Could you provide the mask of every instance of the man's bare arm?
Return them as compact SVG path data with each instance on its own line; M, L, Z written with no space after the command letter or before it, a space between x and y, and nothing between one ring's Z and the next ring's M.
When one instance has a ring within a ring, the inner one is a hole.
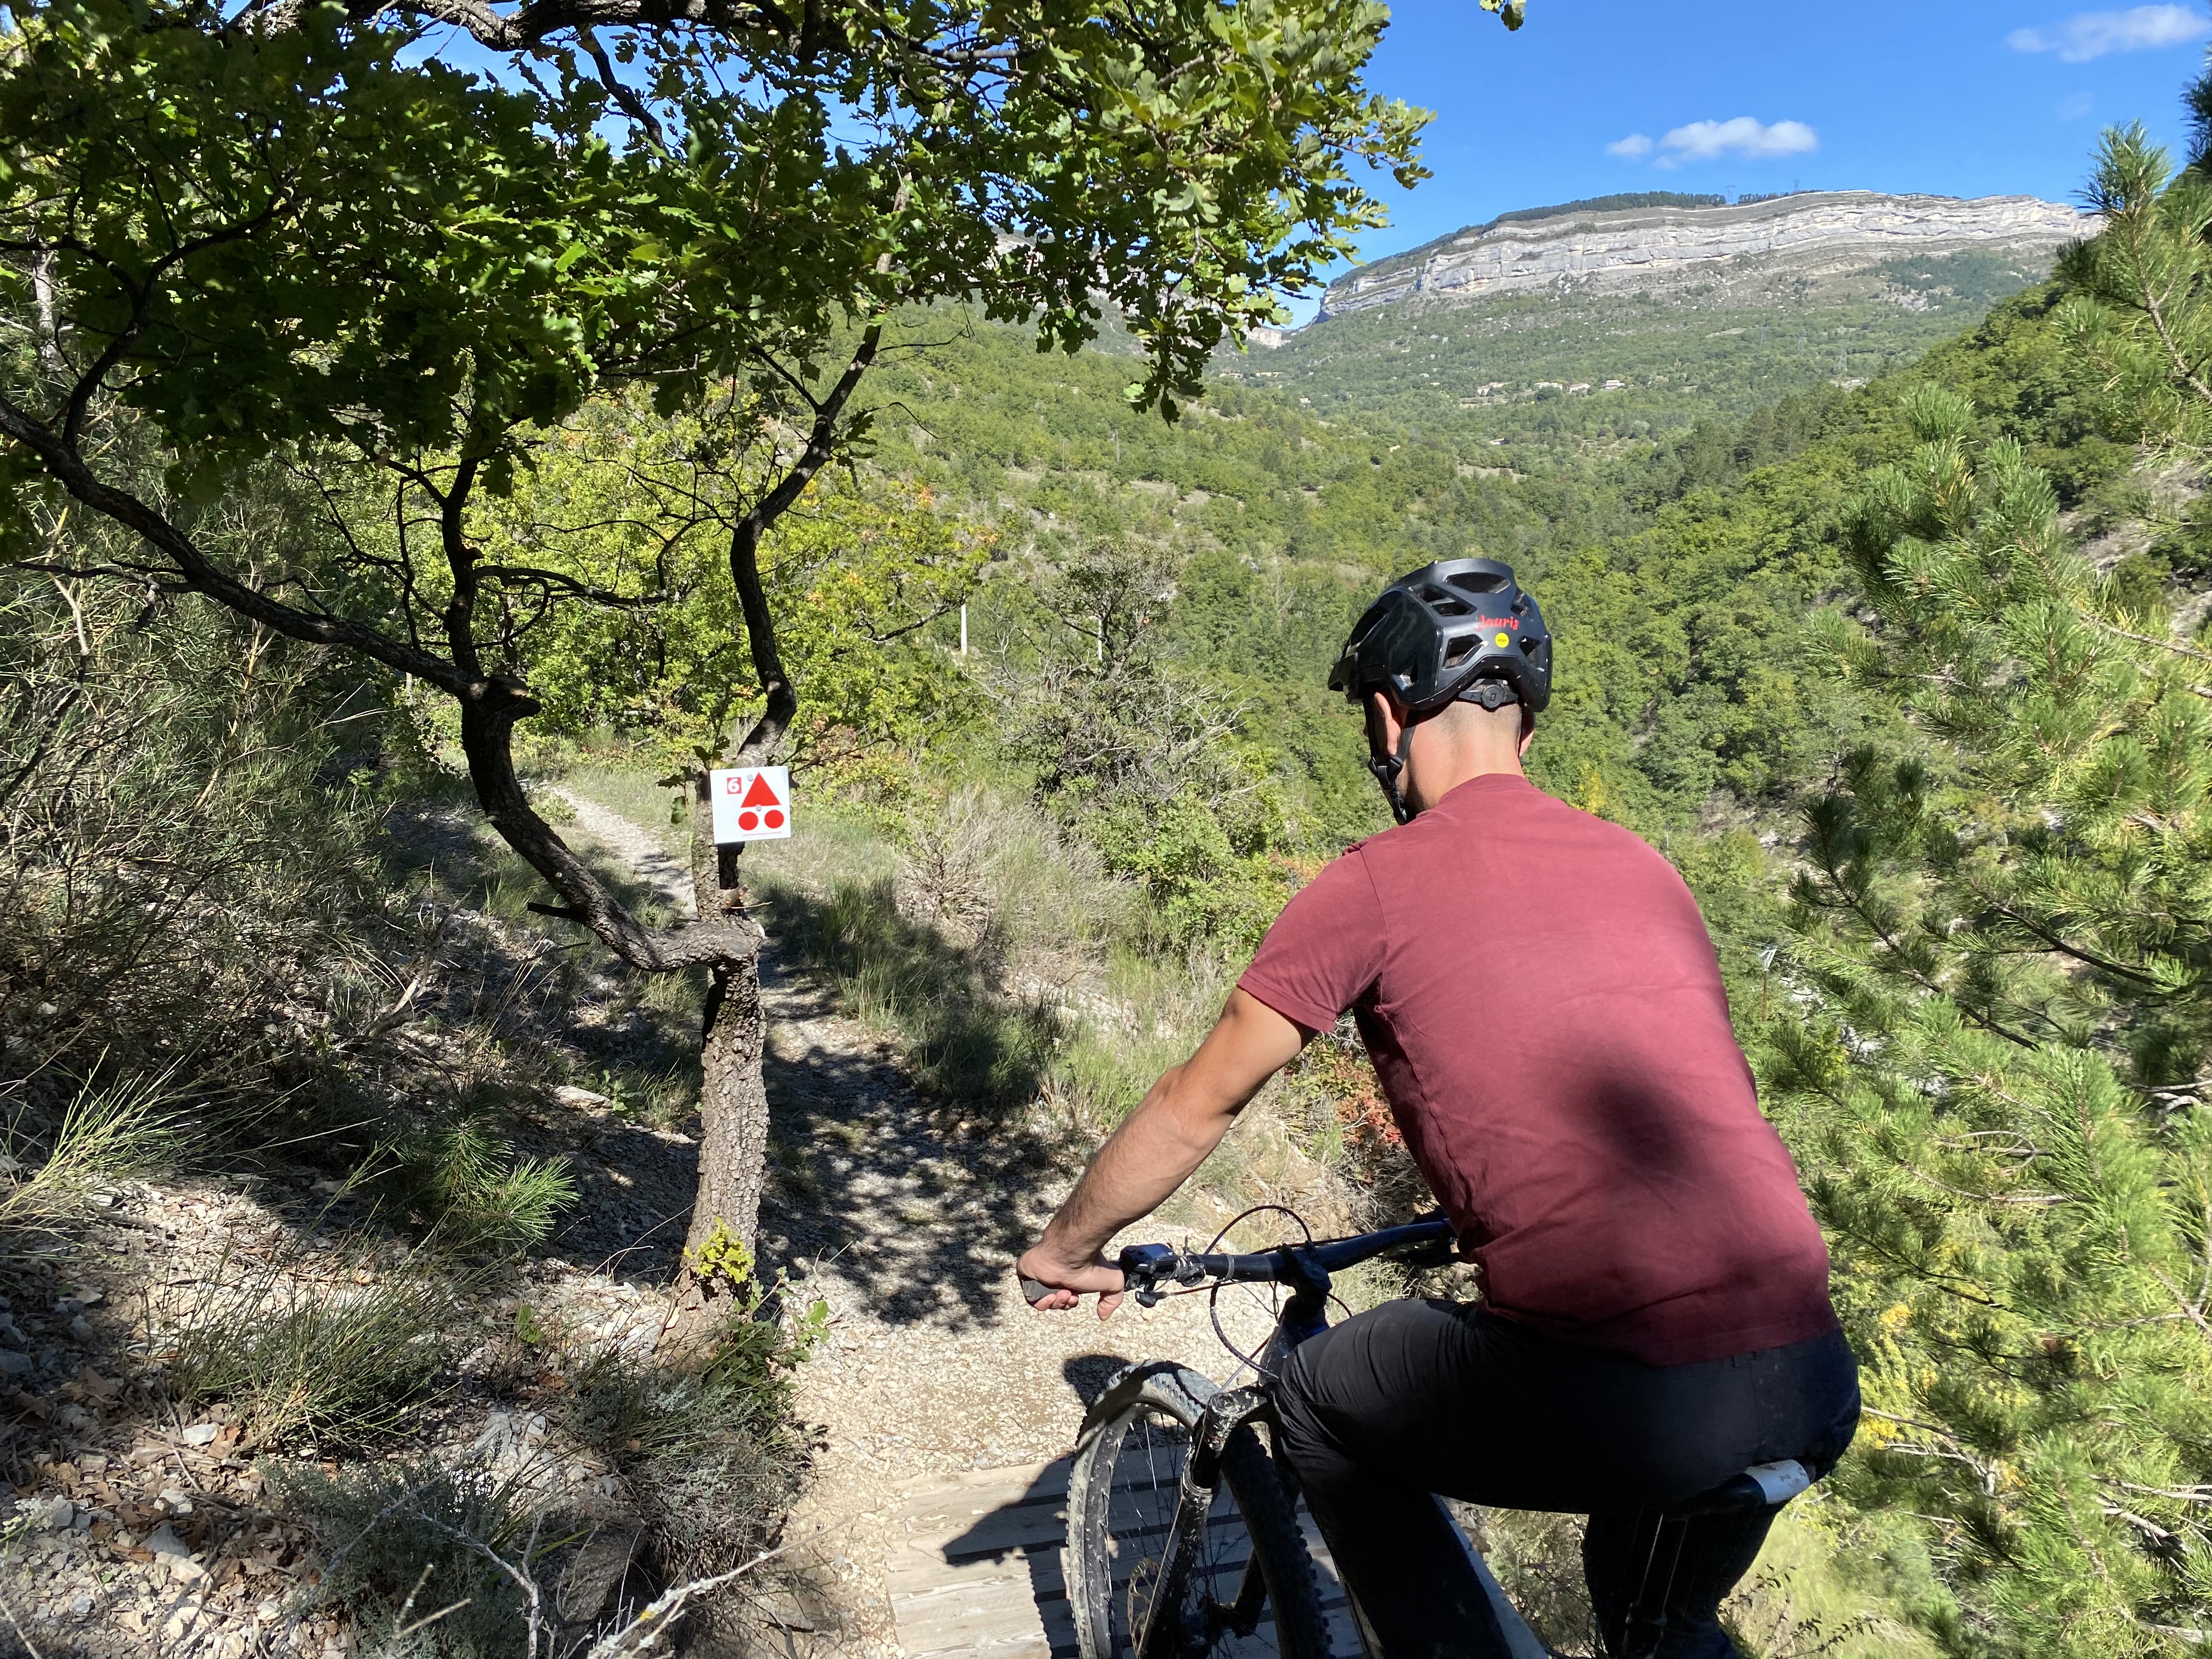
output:
M1099 1315L1105 1318L1121 1301L1121 1274L1100 1259L1106 1243L1124 1227L1153 1211L1177 1188L1217 1146L1237 1115L1270 1076L1299 1053L1306 1036L1298 1026L1240 989L1233 990L1218 1023L1190 1060L1163 1074L1133 1115L1109 1137L1039 1241L1016 1265L1018 1273L1054 1288L1034 1304L1042 1310L1073 1308L1082 1292L1100 1292Z

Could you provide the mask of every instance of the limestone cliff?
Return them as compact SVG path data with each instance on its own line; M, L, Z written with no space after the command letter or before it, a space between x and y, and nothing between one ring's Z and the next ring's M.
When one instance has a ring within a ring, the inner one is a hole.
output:
M2094 229L2094 219L2068 206L2024 196L1966 199L1850 191L1802 193L1735 206L1644 208L1520 219L1468 229L1352 271L1328 288L1320 314L1322 319L1405 301L1447 306L1504 295L1563 288L1599 292L1660 291L1756 272L1760 277L1825 277L1867 268L1901 256L1936 256L1966 249L2018 249L2046 258L2061 245Z

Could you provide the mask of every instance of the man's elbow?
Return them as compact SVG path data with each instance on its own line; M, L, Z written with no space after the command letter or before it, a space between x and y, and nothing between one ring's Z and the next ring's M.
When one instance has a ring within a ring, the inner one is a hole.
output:
M1233 1097L1204 1086L1185 1074L1162 1100L1162 1128L1201 1158L1218 1145L1247 1103L1250 1097Z

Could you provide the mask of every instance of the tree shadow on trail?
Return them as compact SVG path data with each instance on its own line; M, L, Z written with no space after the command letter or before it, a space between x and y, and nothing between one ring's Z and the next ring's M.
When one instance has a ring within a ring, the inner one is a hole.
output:
M1007 991L1001 952L988 938L964 943L943 927L910 921L901 914L890 878L842 883L823 896L780 885L766 895L771 940L780 962L808 968L833 985L847 1012L896 1029L908 1067L938 1109L968 1129L1007 1125L1024 1114L1048 1076L1065 1022L1054 1010Z
M811 984L793 984L768 969L789 1018L854 1013L896 1031L903 1063L872 1042L852 1048L798 1045L787 1029L763 1060L771 1112L772 1179L762 1233L773 1255L787 1261L832 1254L874 1316L893 1322L989 1323L999 1316L1013 1256L1032 1239L1048 1211L1037 1190L1059 1167L1062 1150L1035 1132L1027 1109L1046 1085L1061 1021L1051 1011L1007 995L988 957L899 915L887 881L843 885L824 897L781 886L768 896L771 947L782 967L809 969Z

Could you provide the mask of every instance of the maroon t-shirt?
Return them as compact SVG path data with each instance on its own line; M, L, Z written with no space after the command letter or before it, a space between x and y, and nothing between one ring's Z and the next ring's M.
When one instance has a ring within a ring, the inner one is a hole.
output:
M1732 1032L1716 956L1692 897L1673 866L1632 832L1564 805L1516 775L1485 775L1462 784L1413 821L1351 848L1286 906L1239 983L1243 990L1303 1027L1322 1030L1352 1008L1408 1146L1455 1226L1491 1308L1561 1339L1625 1352L1651 1364L1685 1364L1783 1345L1834 1329L1825 1244L1802 1194L1790 1157L1758 1106L1752 1076Z

